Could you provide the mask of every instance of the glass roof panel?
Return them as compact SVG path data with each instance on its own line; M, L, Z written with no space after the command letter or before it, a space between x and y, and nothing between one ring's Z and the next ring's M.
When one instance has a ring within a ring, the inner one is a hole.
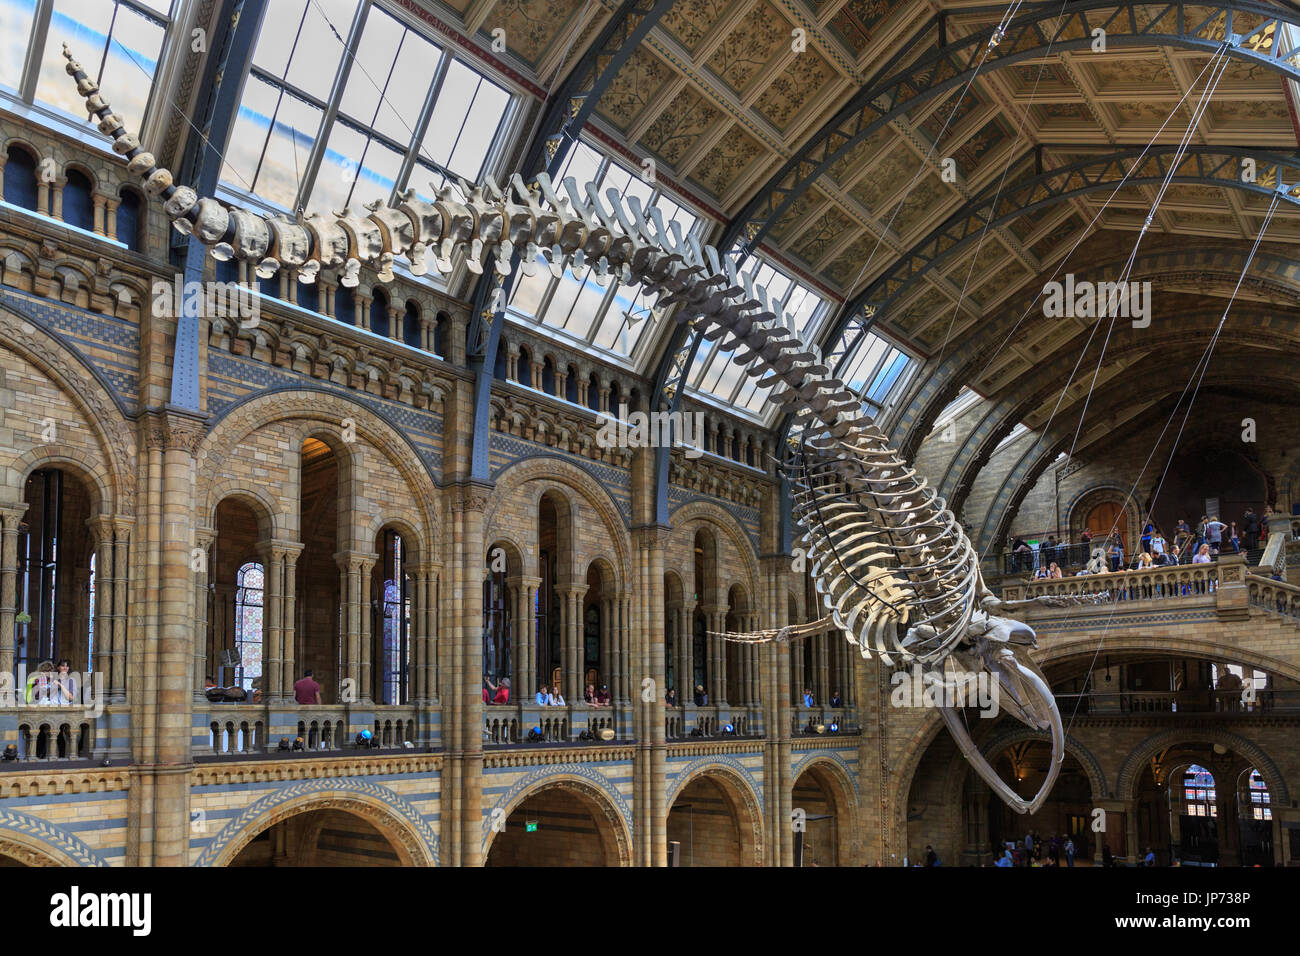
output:
M0 0L0 86L12 91L17 91L22 77L24 61L26 56L35 7L35 0Z
M567 270L562 279L555 279L548 270L541 270L537 276L520 278L509 302L512 315L538 324L541 330L560 330L579 341L605 351L631 368L654 336L650 334L663 320L663 311L652 308L656 297L646 296L638 283L627 287L612 277L603 286L594 281L591 264L585 267L582 283ZM637 197L644 207L652 206L662 211L666 222L677 221L684 235L698 228L699 219L680 203L665 196L655 183L647 182L630 169L583 142L573 144L556 178L557 185L571 175L580 187L594 181L603 201L607 190L616 189L622 198Z

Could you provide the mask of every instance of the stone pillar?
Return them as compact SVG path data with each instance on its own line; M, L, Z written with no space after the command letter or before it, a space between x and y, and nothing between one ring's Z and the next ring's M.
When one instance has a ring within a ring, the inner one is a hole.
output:
M192 679L195 705L206 706L205 679L208 673L208 609L211 577L211 550L217 534L213 528L196 529L195 547L201 551L199 566L194 575L194 650ZM97 578L102 568L111 566L112 528L110 519L92 519L97 551ZM108 615L100 599L101 580L96 580L97 600L95 630L97 647L96 668L102 672L107 668L110 659L108 651L102 647L102 637L106 636Z
M588 585L571 585L559 590L567 610L564 633L567 656L562 669L563 678L571 686L561 689L566 699L571 704L581 700L585 689L584 669L585 647L583 599L588 589Z
M282 614L282 680L278 691L280 699L287 703L295 701L293 686L297 678L296 641L296 593L297 587L296 564L304 545L288 542L280 542L279 547L283 555Z
M368 618L369 606L368 596L363 592L363 571L368 581L368 572L377 558L376 554L350 551L334 554L341 573L340 590L342 609L339 639L343 651L344 671L339 696L340 701L346 703L370 702L370 689L362 681L362 647L363 633L368 633L368 624L363 632L363 618Z
M679 646L679 672L682 676L679 680L678 696L680 704L692 703L695 691L694 668L694 602L684 601L679 610L679 629L683 638Z
M191 555L194 543L192 487L196 450L205 432L203 421L189 413L170 411L152 416L148 436L149 447L161 450L161 484L156 505L161 522L160 550L150 558L157 561L157 643L154 674L144 673L156 733L152 768L143 768L153 782L153 866L181 866L189 863L191 746L193 697L190 676L195 638L191 605L194 595Z
M703 608L706 615L706 629L710 636L707 637L709 701L713 706L726 704L726 670L725 641L715 635L725 629L725 622L728 608L722 605L710 605Z
M109 239L118 240L116 232L116 214L120 204L120 200L108 198L106 203L105 222L105 231ZM136 245L136 237L128 237L121 240L130 247ZM140 208L141 216L145 214L145 208Z
M533 576L522 576L520 580L520 605L519 609L520 657L519 671L520 679L519 694L521 700L531 699L535 694L538 687L535 612L537 595L542 583L542 578Z
M356 327L365 330L371 330L370 321L370 307L373 301L373 296L362 292L360 285L354 289L354 296Z
M388 311L389 323L389 337L396 342L404 342L404 331L403 327L405 314L405 309L404 305L400 307L394 306L390 304Z
M449 829L456 829L450 863L462 866L482 866L482 792L483 748L482 655L483 588L484 520L490 489L482 484L468 482L450 487L451 553L459 556L450 586L454 673L452 679L452 735L446 758L453 766L454 789L444 790L443 809Z
M379 555L373 555L371 559L362 563L359 601L361 630L360 641L360 665L359 669L361 690L360 697L363 704L375 704L374 683L374 658L372 632L373 609L372 604L372 573Z
M114 533L112 569L110 580L112 595L111 646L108 672L105 677L109 692L108 702L124 702L126 698L126 677L128 612L128 588L130 581L130 550L134 518L113 518Z
M588 399L588 390L589 384L588 379L584 377L579 373L577 384L577 390L578 404L586 407Z
M93 217L93 222L92 231L98 235L105 235L105 197L97 193L92 193Z
M625 707L630 704L633 690L631 673L633 666L630 632L631 597L625 590L618 594L615 602L616 616L615 647L618 661L615 671L617 683L616 700Z
M258 550L264 569L263 655L260 685L262 689L261 702L265 704L278 704L282 702L283 667L283 554L273 541L259 542Z
M21 502L0 507L0 675L15 673L16 658L15 635L15 619L17 611L17 538L19 526L28 507L27 503Z
M1218 578L1216 607L1219 620L1246 620L1249 616L1249 601L1248 590L1245 580L1246 566L1244 553L1224 553L1218 558L1217 565Z
M63 220L63 189L67 181L66 177L62 177L49 184L52 198L52 209L51 214L55 219ZM43 198L40 202L40 207L42 212L46 211Z

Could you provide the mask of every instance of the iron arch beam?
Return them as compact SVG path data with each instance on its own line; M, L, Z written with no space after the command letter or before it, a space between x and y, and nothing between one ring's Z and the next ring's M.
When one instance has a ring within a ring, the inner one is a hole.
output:
M520 168L529 182L542 170L554 178L607 87L651 30L673 6L674 0L624 0L545 108L541 125L527 148ZM489 455L490 431L488 424L492 376L505 313L519 265L519 254L513 255L507 276L486 269L475 287L467 337L467 362L475 377L471 479L487 481L490 475Z
M203 86L196 102L203 103L197 136L191 137L183 160L186 178L201 195L214 195L223 161L223 154L238 112L239 94L268 0L224 0L214 21L218 26L218 33L209 48L212 52L204 66ZM199 351L200 317L196 298L187 296L178 318L170 390L170 405L197 413L200 408ZM201 282L207 255L206 247L190 235L179 245L184 247L183 266L185 282Z
M866 85L784 165L729 225L720 248L728 248L743 235L746 248L752 250L803 193L854 147L882 127L941 94L965 84L980 71L991 71L1052 54L1091 49L1095 28L1104 29L1107 49L1174 46L1212 54L1222 51L1300 81L1300 69L1289 61L1300 49L1280 50L1278 26L1300 24L1300 17L1254 0L1222 0L1216 3L1195 3L1183 0L1155 3L1137 1L1085 0L1068 4L1068 10L1050 0L1026 6L995 41L996 26L986 27L917 59L882 81ZM962 9L961 13L1003 14L1002 7ZM887 71L913 53L909 48L894 57ZM1250 19L1238 34L1235 29L1244 18ZM1159 8L1153 16L1146 13L1152 7Z
M1073 198L1115 188L1122 180L1125 186L1160 185L1172 170L1171 184L1232 188L1268 198L1277 193L1284 201L1300 209L1300 158L1239 147L1189 146L1178 161L1176 145L1121 150L1056 168L1002 188L1000 196L994 182L914 246L889 269L843 306L823 341L823 353L838 377L875 320L907 295L926 273L971 247L985 231ZM1243 182L1241 173L1245 159L1256 161L1257 175L1253 182ZM782 436L789 430L788 416L779 426ZM1023 299L1025 308L1030 308L1037 292ZM1032 150L1017 162L1032 157Z
M1052 429L1046 440L1038 440L1023 453L1002 481L987 510L977 538L977 547L987 551L988 543L1000 540L1005 534L1020 505L1043 472L1062 452L1067 451L1073 438L1073 429L1062 424ZM1295 394L1300 388L1295 381L1293 363L1280 359L1274 362L1257 364L1245 375L1240 370L1209 371L1201 388L1235 386L1278 394ZM1180 391L1190 377L1190 370L1179 369L1177 376L1173 372L1161 377L1159 384L1150 381L1151 390L1167 395ZM1118 409L1132 405L1130 396L1125 396L1098 410L1096 420L1115 413ZM1083 451L1086 445L1076 449L1076 453Z
M977 470L985 464L997 446L1030 410L1054 398L1077 363L1080 370L1088 374L1095 367L1101 344L1099 338L1081 362L1066 348L1035 369L1030 381L1019 381L988 409L949 462L938 485L939 494L957 508L964 499L955 489L970 487ZM1202 350L1205 341L1214 331L1222 314L1221 309L1179 315L1176 329L1155 335L1146 330L1129 327L1115 331L1104 352L1112 360L1134 352L1157 351L1165 359L1176 357L1188 349ZM1273 343L1280 341L1300 349L1300 318L1280 317L1265 309L1244 309L1232 314L1264 334L1258 341L1234 341L1235 350L1257 350L1271 355ZM1058 415L1069 415L1069 409L1056 411Z
M1243 147L1188 146L1179 160L1177 143L1123 150L1069 164L1002 187L996 181L947 219L842 308L842 315L858 314L870 304L879 318L907 296L925 276L977 244L986 231L1070 199L1111 188L1162 184L1172 172L1170 183L1238 188L1267 198L1278 192L1283 200L1300 209L1300 189L1278 190L1277 183L1293 186L1300 181L1300 159ZM1251 182L1242 182L1243 160L1255 160L1258 174ZM843 319L830 330L824 344L831 347L843 326ZM1032 157L1032 151L1017 162Z
M1005 343L1005 339L1041 292L1032 286L1006 305L1002 313L981 330L983 345L964 349L958 342L940 365L927 375L919 376L904 400L897 404L898 411L890 432L905 457L911 458L941 411L955 396L961 385L989 363ZM1221 272L1235 282L1244 267L1247 249L1225 251L1220 248L1200 247L1189 249L1162 249L1144 253L1133 265L1133 275L1167 275L1193 271L1200 275L1207 271ZM1261 250L1255 254L1247 282L1262 283L1300 298L1300 262Z

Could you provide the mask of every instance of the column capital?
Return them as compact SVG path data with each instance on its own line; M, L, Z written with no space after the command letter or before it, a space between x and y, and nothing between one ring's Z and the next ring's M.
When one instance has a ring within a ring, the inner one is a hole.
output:
M449 505L453 513L466 512L485 512L493 491L494 486L488 483L476 482L463 482L450 486L449 491Z
M559 586L556 588L557 592L566 597L571 595L575 595L579 597L585 596L589 589L589 586L584 584L580 585L572 584Z
M352 551L335 552L333 556L340 569L344 571L351 571L355 570L359 572L373 567L379 557L377 553L370 552Z
M19 502L12 504L0 504L0 516L5 530L16 529L29 507L28 502Z
M265 560L284 560L291 557L295 560L304 548L303 544L282 539L273 539L259 542L256 546L259 553Z
M195 542L196 546L206 550L210 549L215 540L217 533L216 529L212 527L200 527L195 530ZM111 521L106 523L111 529Z
M532 588L540 588L543 582L542 577L528 576L521 576L516 579L521 585Z
M193 456L207 433L208 416L195 414L188 410L167 406L162 409L150 409L144 416L146 445L150 448L160 448L164 450L182 450Z

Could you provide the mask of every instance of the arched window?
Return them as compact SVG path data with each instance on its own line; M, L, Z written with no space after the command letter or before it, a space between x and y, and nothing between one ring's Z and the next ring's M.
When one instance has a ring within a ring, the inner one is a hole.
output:
M512 671L511 649L512 627L512 616L507 590L505 569L500 567L493 569L493 556L490 550L488 558L489 573L483 584L483 673L485 681L490 681L495 687L504 678L509 677ZM520 687L515 693L524 693L524 689Z
M62 213L64 222L88 231L93 230L94 226L93 184L88 176L76 169L68 169L66 182L62 190Z
M1185 813L1190 816L1217 817L1217 793L1213 774L1205 768L1192 763L1183 774L1183 793L1185 804Z
M356 325L357 318L356 313L356 303L353 288L341 285L337 289L335 295L335 317L337 321L352 325Z
M531 386L532 382L532 374L531 370L532 360L532 355L528 348L521 346L516 365L516 374L515 381L526 386Z
M383 570L382 623L382 638L381 671L383 683L380 692L380 701L385 704L406 704L411 649L410 638L411 602L409 580L406 570L404 540L393 529L383 532Z
M315 312L320 312L319 287L317 283L303 283L294 281L297 288L297 302L300 307Z
M448 337L451 327L449 313L439 311L436 315L432 330L432 339L431 348L438 357L445 359L450 358L447 349ZM503 350L498 348L498 360L500 363Z
M116 211L115 233L117 240L125 244L128 249L140 251L143 245L141 234L142 205L139 193L129 188L123 188L119 194L119 204Z
M412 300L408 300L405 304L402 320L402 341L407 345L414 348L419 348L421 344L421 330L420 311L418 305Z
M377 335L388 337L390 333L390 324L388 308L388 299L386 294L380 290L376 288L369 310L369 320L370 330Z
M587 407L593 411L599 411L600 384L597 376L594 372L589 375L587 394Z
M550 356L546 356L543 363L542 376L542 390L548 394L555 395L555 365L553 360Z
M247 562L238 569L236 576L235 609L235 648L241 666L240 683L246 690L251 690L253 680L262 675L263 635L263 621L265 574L263 565L257 562Z
M574 404L578 403L578 371L574 365L568 365L565 387L566 391L565 396L566 400Z
M38 194L36 160L26 149L16 145L11 145L8 150L3 180L3 198L5 202L34 211L44 211L37 209Z
M86 665L84 669L86 674L93 673L95 632L94 634L96 607L96 554L92 551L89 561L88 588L88 620Z
M555 605L554 591L556 580L553 554L543 550L539 557L539 569L542 583L537 590L534 609L534 635L536 651L537 671L534 679L540 684L554 684L553 669L559 665L560 649L558 645L559 615Z

